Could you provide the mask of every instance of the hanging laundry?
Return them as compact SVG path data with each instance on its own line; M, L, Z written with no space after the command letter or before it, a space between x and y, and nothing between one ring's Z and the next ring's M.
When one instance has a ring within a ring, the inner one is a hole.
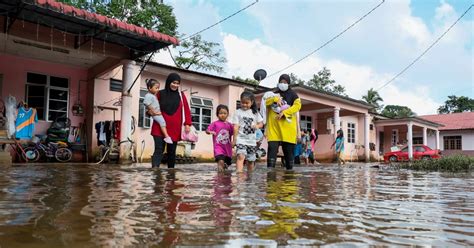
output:
M38 122L38 119L36 109L32 108L26 109L23 107L18 108L18 112L15 125L16 125L16 138L19 139L31 139L33 136L34 129L34 125Z

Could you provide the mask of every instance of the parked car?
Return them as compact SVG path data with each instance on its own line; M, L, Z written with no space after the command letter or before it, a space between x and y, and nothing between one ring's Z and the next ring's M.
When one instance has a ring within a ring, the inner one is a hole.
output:
M442 156L440 150L435 149L435 150L432 149L427 146L423 145L413 145L413 159L417 160L422 159L438 159ZM390 152L385 153L384 156L384 161L387 162L408 161L408 146L404 146L401 150Z

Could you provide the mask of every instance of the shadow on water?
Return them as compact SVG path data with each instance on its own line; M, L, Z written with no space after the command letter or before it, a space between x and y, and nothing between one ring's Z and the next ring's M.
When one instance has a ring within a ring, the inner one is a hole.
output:
M363 165L298 167L293 172L280 169L271 170L261 167L252 172L237 174L234 170L218 174L214 165L184 165L176 169L147 169L148 165L137 165L124 167L102 166L29 165L3 168L0 180L0 247L33 246L37 247L84 246L105 246L109 247L138 246L236 246L319 245L323 244L342 245L424 245L449 246L456 245L473 246L474 226L474 177L473 173L449 174L375 168Z

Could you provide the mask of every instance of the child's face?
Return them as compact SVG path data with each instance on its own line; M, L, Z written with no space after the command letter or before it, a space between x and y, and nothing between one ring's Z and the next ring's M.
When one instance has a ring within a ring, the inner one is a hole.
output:
M252 104L252 101L249 99L241 99L241 107L243 110L247 110L251 108Z
M159 90L160 84L155 84L150 88L148 89L150 93L154 94L155 96L156 94Z
M225 121L227 119L228 115L228 113L226 109L220 109L217 115L218 115L219 120L221 121Z

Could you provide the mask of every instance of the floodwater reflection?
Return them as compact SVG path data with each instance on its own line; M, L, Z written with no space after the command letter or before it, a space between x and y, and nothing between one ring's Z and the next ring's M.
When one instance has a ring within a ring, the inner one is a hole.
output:
M269 246L286 245L357 244L384 245L425 245L448 246L457 245L474 246L474 238L474 173L451 174L375 169L363 165L299 167L293 171L271 170L261 167L250 173L237 174L233 171L217 173L214 165L183 165L176 169L152 170L140 165L124 167L102 166L29 165L3 168L0 180L0 247L34 246L38 247L83 246L119 247L130 246L232 246L257 245Z

